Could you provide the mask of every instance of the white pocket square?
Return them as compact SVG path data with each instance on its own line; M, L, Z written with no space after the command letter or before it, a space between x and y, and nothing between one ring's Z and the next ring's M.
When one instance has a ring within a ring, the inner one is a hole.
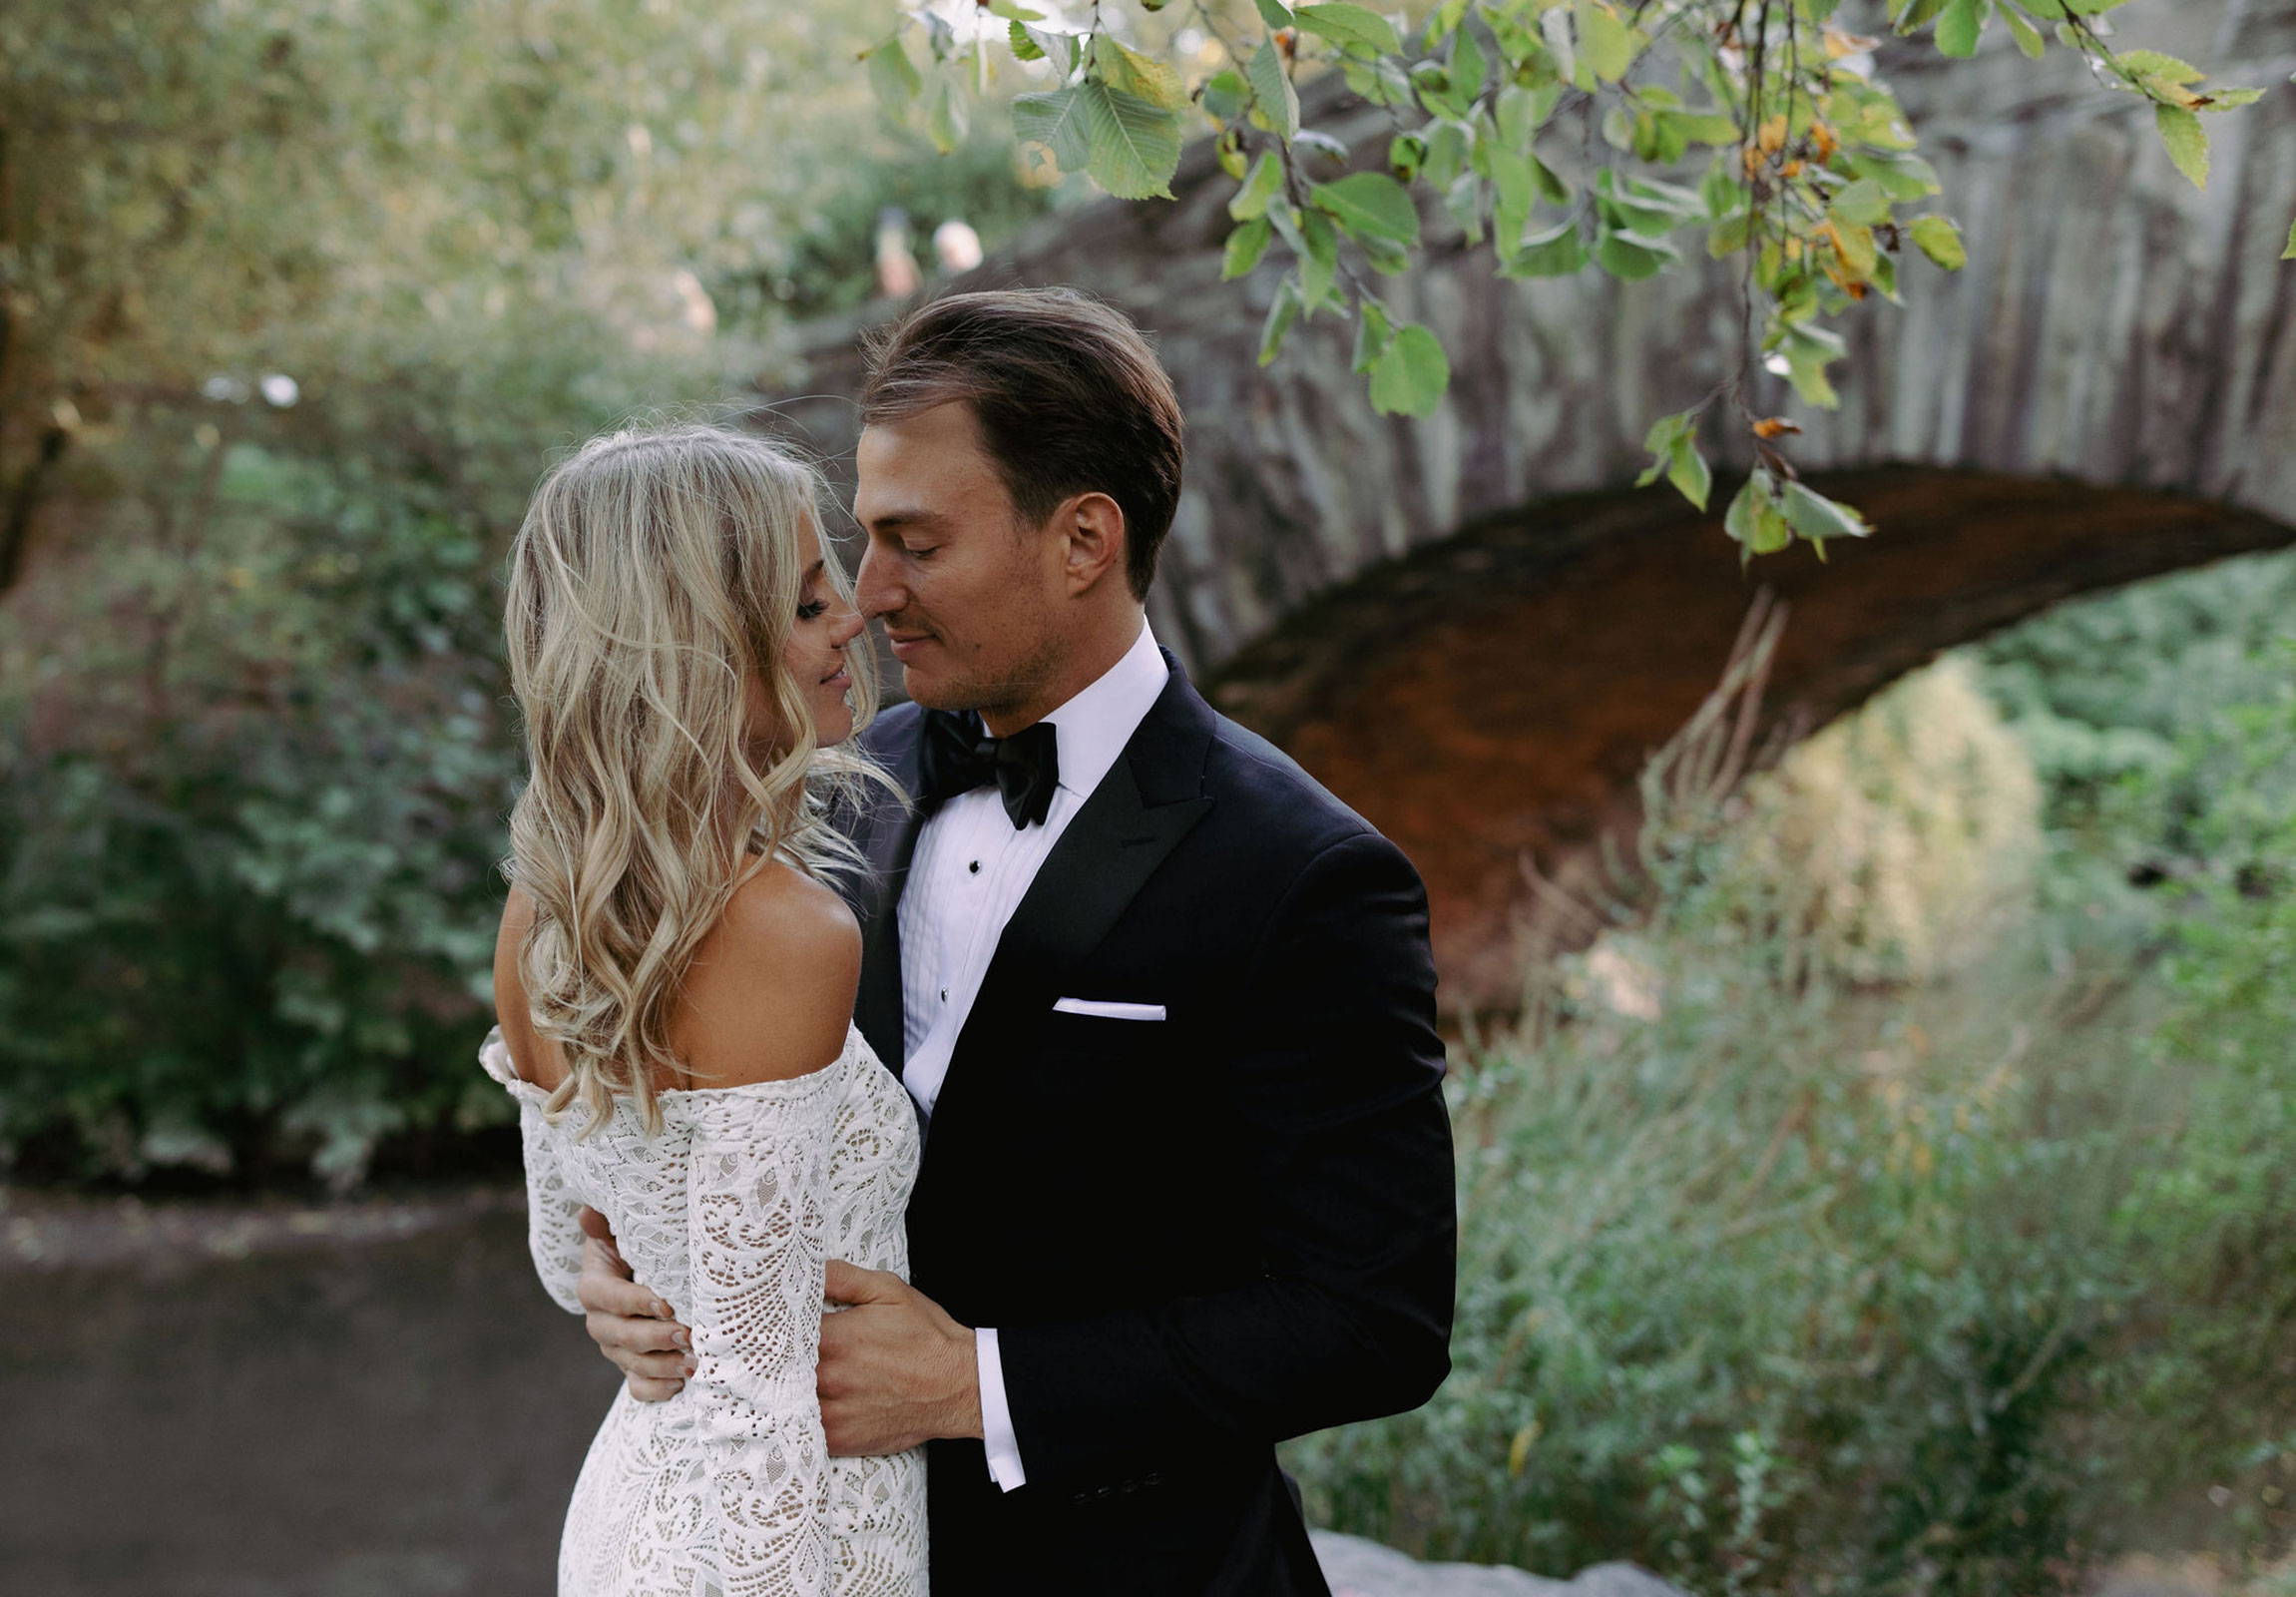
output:
M1098 1000L1064 997L1055 1002L1054 1011L1059 1012L1123 1020L1146 1021L1163 1021L1166 1017L1165 1006L1158 1004Z

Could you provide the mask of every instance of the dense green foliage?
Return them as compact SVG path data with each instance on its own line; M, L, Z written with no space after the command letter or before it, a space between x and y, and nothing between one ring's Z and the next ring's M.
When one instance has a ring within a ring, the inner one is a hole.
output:
M874 207L905 200L926 224L968 213L994 237L1048 203L1016 180L1009 149L942 161L882 124L866 89L841 75L877 21L866 9L608 3L335 6L322 0L138 1L101 8L36 0L0 12L0 1161L41 1176L144 1178L160 1167L356 1180L378 1147L455 1157L498 1102L471 1089L516 754L498 663L496 568L530 486L553 453L637 410L712 406L765 361L788 305L854 304L870 290Z
M1439 1553L1564 1571L1603 1557L1638 1557L1697 1593L1991 1593L2066 1589L2112 1552L2194 1536L2237 1563L2277 1557L2296 1530L2296 1411L2287 1398L2296 1269L2285 1221L2296 1177L2296 625L2282 613L2281 638L2244 656L2250 703L2192 708L2160 758L2114 791L2115 838L2187 837L2194 867L2128 907L2069 844L2047 909L1997 930L1980 962L1925 986L1882 992L1844 982L1808 912L1810 881L1745 861L1775 858L1764 785L1736 797L1671 780L1698 763L1680 750L1654 769L1640 862L1653 888L1624 928L1550 973L1521 1029L1472 1049L1456 1084L1465 1233L1455 1375L1422 1412L1302 1442L1292 1452L1314 1502L1341 1525ZM2255 570L2205 574L2068 611L1996 646L2005 661L2115 633ZM2129 718L2198 645L2180 633L2132 675Z

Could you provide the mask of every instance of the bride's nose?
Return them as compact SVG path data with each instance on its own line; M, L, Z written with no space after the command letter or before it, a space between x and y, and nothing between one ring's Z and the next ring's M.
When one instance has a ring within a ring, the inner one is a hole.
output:
M865 623L857 611L848 604L839 603L830 635L831 647L841 653L864 629Z

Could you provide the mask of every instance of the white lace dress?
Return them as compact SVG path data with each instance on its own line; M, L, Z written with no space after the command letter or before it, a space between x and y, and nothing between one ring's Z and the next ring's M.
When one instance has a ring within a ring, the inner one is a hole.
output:
M575 1216L585 1203L608 1216L625 1260L691 1330L696 1372L674 1399L648 1404L619 1391L589 1451L568 1512L559 1561L560 1597L910 1597L927 1592L923 1453L867 1458L827 1457L814 1384L826 1258L906 1275L905 1209L921 1144L912 1102L854 1029L833 1065L793 1080L662 1094L663 1132L649 1139L628 1100L595 1136L578 1141L579 1109L552 1125L540 1112L548 1094L516 1077L498 1030L485 1040L480 1063L518 1101L529 1192L530 1238L535 1265L552 1299L574 1314L583 1240Z

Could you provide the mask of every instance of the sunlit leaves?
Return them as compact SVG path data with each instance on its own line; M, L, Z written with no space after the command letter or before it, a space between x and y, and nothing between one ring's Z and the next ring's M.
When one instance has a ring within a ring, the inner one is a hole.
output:
M1725 533L1740 544L1743 557L1773 553L1785 548L1792 540L1792 530L1778 504L1772 477L1766 470L1756 470L1733 497L1725 511Z
M1271 359L1296 321L1334 307L1355 316L1355 362L1383 412L1424 416L1438 403L1449 366L1429 328L1397 323L1373 297L1373 274L1405 273L1430 247L1490 249L1502 276L1527 279L1597 270L1633 283L1682 263L1681 228L1698 226L1707 257L1739 259L1751 302L1730 400L1750 422L1754 365L1785 379L1805 405L1838 404L1830 369L1848 347L1832 323L1861 299L1897 297L1900 271L1915 253L1948 271L1966 266L1969 251L1949 217L1898 215L1940 191L1902 106L1878 76L1877 40L1853 33L1837 0L1781 0L1747 8L1714 0L1437 0L1406 27L1374 0L1253 0L1263 29L1223 30L1247 13L1205 11L1187 52L1151 48L1129 32L1140 9L1094 8L1063 24L1041 0L991 0L1017 58L1053 85L1015 102L1022 135L1118 195L1167 194L1184 123L1200 116L1217 128L1217 168L1235 180L1222 277L1255 276L1278 240L1286 247L1260 346ZM2152 49L2113 50L2098 18L2121 0L1886 0L1887 21L1900 33L1928 32L1947 58L1975 56L1997 17L2026 57L2046 55L2045 24L2106 84L2151 100L2160 136L2179 171L2198 185L2207 179L2208 140L2198 117L2254 103L2257 90L2209 87L2200 67ZM1862 535L1797 484L1779 445L1757 433L1769 479L1733 501L1744 544ZM1303 128L1299 84L1331 70L1385 118L1374 146L1360 127ZM1679 415L1651 433L1652 468L1697 502L1711 489L1706 466ZM889 103L919 95L897 36L869 56ZM946 147L962 127L931 83L923 90L929 135ZM944 74L952 54L950 23L916 12Z

